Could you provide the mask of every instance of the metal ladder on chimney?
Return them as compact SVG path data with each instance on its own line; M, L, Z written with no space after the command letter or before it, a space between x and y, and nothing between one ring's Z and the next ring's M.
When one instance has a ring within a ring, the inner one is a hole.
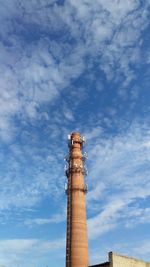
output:
M67 209L67 239L66 254L66 267L71 267L71 180L70 182L71 178L72 177L68 177L68 194Z

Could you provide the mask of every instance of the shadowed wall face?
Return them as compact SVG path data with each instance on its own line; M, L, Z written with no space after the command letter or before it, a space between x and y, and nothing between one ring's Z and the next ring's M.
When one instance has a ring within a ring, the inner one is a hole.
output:
M79 132L76 132L71 134L69 142L69 146L68 167L66 174L68 179L67 196L68 194L67 207L67 233L66 256L66 267L88 267L88 244L87 233L86 212L85 195L86 191L86 187L84 183L85 168L84 167L84 158L82 153L82 149L84 141Z

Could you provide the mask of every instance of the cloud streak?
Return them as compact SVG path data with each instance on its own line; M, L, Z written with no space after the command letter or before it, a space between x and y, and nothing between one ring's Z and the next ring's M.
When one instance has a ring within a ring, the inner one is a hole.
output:
M149 83L149 75L147 70L149 66L149 50L147 46L150 2L137 0L118 1L88 0L43 1L35 0L6 0L1 3L0 16L0 122L0 206L1 222L5 228L4 224L10 220L14 222L18 231L15 240L11 240L8 233L6 240L1 240L0 256L12 255L9 262L3 261L2 265L8 263L8 266L16 266L16 262L21 262L20 266L35 266L34 256L39 254L46 267L44 251L52 251L51 247L61 247L61 240L44 241L38 239L41 230L48 238L43 229L50 227L55 227L55 223L61 223L65 217L64 212L54 211L58 202L64 204L65 200L63 186L65 179L63 173L64 165L63 160L66 149L66 135L75 128L84 133L87 138L89 179L88 210L89 238L97 242L99 237L105 234L115 232L116 228L132 229L149 221L149 205L145 206L149 199L149 188L150 184L149 173L150 150L149 139L150 130L148 124L143 125L149 111L148 94L145 93ZM18 227L24 225L25 238L20 240ZM143 121L139 123L134 123L140 113ZM50 206L44 210L46 200L50 202ZM30 264L24 262L23 258L29 258ZM29 235L31 228L34 234L32 239ZM128 131L125 119L130 125ZM60 229L64 231L62 222ZM41 229L37 234L36 229Z
M18 239L0 240L0 265L13 266L19 265L26 266L27 262L29 267L39 263L41 257L44 261L44 258L46 258L47 254L55 253L55 251L59 252L63 249L65 245L65 241L62 237L62 239L54 240L48 241L50 240L30 239ZM9 253L9 258L8 256Z
M125 135L121 135L110 139L101 139L94 147L91 154L94 159L92 163L89 175L91 178L90 183L93 188L88 197L88 202L91 207L99 207L100 213L88 219L89 229L89 234L90 238L95 238L114 228L118 227L120 223L131 228L136 220L136 225L146 222L149 222L148 215L149 207L145 208L136 204L137 199L141 199L141 202L150 197L149 188L150 183L149 170L149 164L150 160L149 153L149 127L136 124ZM100 188L100 193L98 193L97 187Z
M46 0L42 4L36 1L16 1L11 2L7 1L1 5L1 18L2 22L1 33L2 39L0 44L1 60L0 69L1 77L0 81L1 105L1 137L4 142L12 139L16 133L12 118L15 116L31 119L37 119L39 112L39 107L46 102L50 103L60 96L60 93L63 89L68 88L72 80L76 80L81 74L87 71L89 67L97 61L99 62L99 71L103 71L107 78L115 81L122 80L122 87L126 86L135 78L135 73L131 66L133 63L137 64L141 61L140 49L142 42L141 34L148 25L148 9L150 3L146 2L141 6L140 1L131 0L124 3L121 1L114 1L112 6L111 1L107 1L107 5L102 1L80 1L66 0L63 5L59 5L57 1L53 1L48 7ZM66 43L61 32L63 32L71 37ZM72 115L66 112L67 119L72 119ZM91 57L90 61L86 61L87 55ZM49 6L52 11L49 12ZM10 130L14 127L14 131Z

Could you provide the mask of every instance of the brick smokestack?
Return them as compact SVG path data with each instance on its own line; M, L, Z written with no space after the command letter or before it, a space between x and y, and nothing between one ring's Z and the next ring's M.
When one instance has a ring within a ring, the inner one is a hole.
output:
M85 157L82 153L82 151L84 140L81 136L79 132L74 132L68 136L69 155L66 158L67 163L66 174L68 181L66 186L67 200L67 225L66 248L66 267L86 267L89 265L88 258L88 243L87 232L86 211L85 194L87 191L87 186L84 182L84 175L86 175L86 171L84 165Z

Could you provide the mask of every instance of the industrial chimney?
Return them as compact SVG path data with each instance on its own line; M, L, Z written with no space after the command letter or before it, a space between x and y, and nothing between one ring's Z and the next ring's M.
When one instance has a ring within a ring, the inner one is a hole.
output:
M74 132L68 136L69 155L66 157L67 165L66 169L67 183L66 187L67 201L67 225L66 248L66 267L86 267L89 265L88 260L88 242L87 234L86 211L85 194L87 191L87 186L84 182L84 177L86 174L86 170L84 164L86 157L82 152L84 141L84 137L81 137L80 132Z

